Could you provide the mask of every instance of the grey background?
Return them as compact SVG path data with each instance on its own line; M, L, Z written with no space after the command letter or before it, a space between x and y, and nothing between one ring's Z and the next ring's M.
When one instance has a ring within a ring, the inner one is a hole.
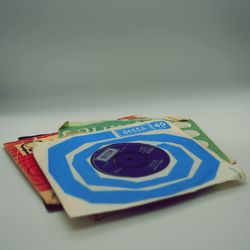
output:
M250 2L246 0L206 0L144 1L140 0L126 1L61 1L57 0L31 1L0 0L0 103L1 143L16 139L19 135L53 132L66 120L77 121L116 118L123 115L138 114L153 116L172 115L189 116L196 120L227 153L237 159L248 175L250 171L249 164L250 144L249 126L250 122L250 62ZM35 194L3 150L1 150L0 194L1 198L0 215L0 248L5 250L14 249L35 249L55 248L68 249L173 249L249 249L250 214L249 185L229 185L211 189L184 199L172 201L155 209L127 212L97 223L85 219L69 220L63 212L48 214Z

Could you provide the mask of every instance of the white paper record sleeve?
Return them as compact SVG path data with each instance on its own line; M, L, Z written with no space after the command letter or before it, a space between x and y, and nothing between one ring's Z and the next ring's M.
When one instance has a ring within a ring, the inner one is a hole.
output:
M162 120L152 120L148 122L143 122L138 125L130 125L104 131L77 135L51 142L36 143L33 150L35 158L49 181L69 216L76 217L123 209L196 191L209 186L232 180L244 180L244 173L237 165L226 162L182 131L172 123Z

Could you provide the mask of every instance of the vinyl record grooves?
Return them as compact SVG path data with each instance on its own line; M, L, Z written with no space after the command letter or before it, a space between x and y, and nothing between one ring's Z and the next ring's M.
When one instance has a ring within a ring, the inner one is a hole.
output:
M137 143L117 143L102 148L97 151L92 155L91 160L92 166L97 170L105 174L114 176L125 177L130 177L135 178L142 177L154 174L161 171L167 167L170 161L169 155L163 150L155 146L149 144Z

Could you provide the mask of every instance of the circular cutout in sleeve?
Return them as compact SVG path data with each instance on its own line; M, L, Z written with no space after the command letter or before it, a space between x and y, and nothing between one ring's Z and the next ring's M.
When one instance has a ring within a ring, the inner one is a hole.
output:
M99 171L105 174L114 176L135 178L147 176L154 174L161 171L166 168L169 164L170 158L167 152L160 148L149 144L137 143L118 143L109 145L98 150L92 155L91 159L91 163L94 168Z

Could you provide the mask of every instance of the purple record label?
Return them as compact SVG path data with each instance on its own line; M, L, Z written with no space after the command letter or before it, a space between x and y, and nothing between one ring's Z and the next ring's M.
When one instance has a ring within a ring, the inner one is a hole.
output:
M113 144L102 148L95 152L91 158L91 162L94 168L103 173L109 175L123 177L142 177L154 174L166 168L170 162L170 158L168 154L163 150L155 146L147 144L139 143L120 143L116 144Z

